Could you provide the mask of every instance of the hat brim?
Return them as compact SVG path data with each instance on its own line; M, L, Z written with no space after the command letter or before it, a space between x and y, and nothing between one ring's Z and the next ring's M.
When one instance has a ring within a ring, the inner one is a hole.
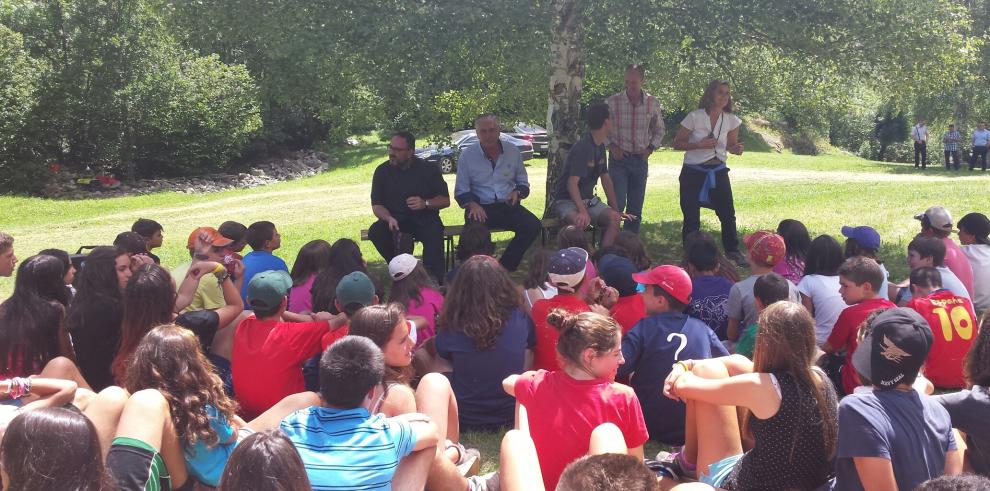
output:
M865 335L860 342L852 357L852 364L855 370L864 377L873 382L871 361L872 345L872 333Z
M647 284L653 284L648 271L644 272L636 273L632 274L632 279L638 283L646 285Z

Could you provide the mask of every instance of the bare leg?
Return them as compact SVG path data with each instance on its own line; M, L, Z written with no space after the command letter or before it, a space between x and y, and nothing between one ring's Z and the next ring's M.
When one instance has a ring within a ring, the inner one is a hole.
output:
M603 247L607 247L613 244L618 232L620 231L621 219L617 212L611 209L609 209L599 215L597 222L597 226L603 230L602 240L600 246Z
M235 320L226 326L220 326L220 328L216 333L210 348L210 352L217 355L230 360L232 355L233 338L236 330L236 326L245 318L254 313L250 311L244 311L234 319Z
M701 402L689 400L688 407L694 406L694 423L696 427L694 433L696 439L697 457L696 463L699 475L709 471L708 466L730 456L742 454L739 425L735 406L718 406ZM697 366L691 371L697 376L712 379L729 377L727 368L723 365L707 362Z
M91 386L85 380L73 361L65 357L56 357L49 361L38 375L40 378L51 378L74 381L78 387L91 390Z
M618 427L611 423L604 423L593 430L590 439L588 455L597 455L610 453L619 454L625 454L629 451L621 431Z
M426 448L412 453L401 460L397 468L392 481L392 489L395 491L423 491L427 480L427 476L435 459L435 451L431 448ZM460 488L460 491L467 489L466 481L464 486Z
M441 437L454 442L459 441L459 425L456 401L447 378L441 374L431 373L423 377L416 391L416 403L418 411L429 416L438 427L438 433ZM467 488L467 481L459 472L452 459L458 458L454 455L448 456L445 451L445 440L441 440L436 449L435 461L430 469L427 481L427 487L432 490L449 490L462 491Z
M688 403L686 406L685 431L685 443L682 448L681 452L685 460L690 463L696 463L698 458L698 430L696 413L695 409L695 405Z
M318 406L322 404L320 396L313 392L302 392L285 397L274 406L263 413L247 424L247 427L256 432L277 428L282 420L290 414L298 410L313 406Z
M188 479L184 455L171 418L168 402L160 392L154 389L145 389L137 392L130 397L124 407L117 429L116 437L130 438L144 442L156 449L160 454L170 474L173 488L180 488Z
M500 463L499 469L501 489L505 491L545 491L543 479L534 443L528 434L519 430L510 430L504 437L501 444Z
M665 479L660 482L660 489L666 491L666 490L683 491L712 491L716 489L709 485L701 483L688 483L680 484L675 481Z
M95 426L99 438L104 459L108 453L123 410L129 396L126 390L119 387L112 386L105 389L91 399L83 412Z

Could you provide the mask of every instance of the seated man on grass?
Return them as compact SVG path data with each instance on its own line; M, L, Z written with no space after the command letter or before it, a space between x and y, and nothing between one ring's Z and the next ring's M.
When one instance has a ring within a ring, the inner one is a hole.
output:
M323 405L297 411L284 418L280 426L299 451L313 489L422 490L439 441L437 427L426 415L413 413L388 418L381 414L372 415L368 410L381 396L381 384L385 371L384 355L370 339L359 336L346 336L329 347L323 354L320 365L320 389Z

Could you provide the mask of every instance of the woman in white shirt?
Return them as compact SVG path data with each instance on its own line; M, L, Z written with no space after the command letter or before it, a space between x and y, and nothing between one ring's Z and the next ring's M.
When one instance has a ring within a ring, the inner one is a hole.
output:
M728 82L714 79L708 86L700 100L698 109L688 114L681 123L674 140L674 149L685 151L684 164L679 178L680 186L680 204L683 216L682 238L692 232L700 229L700 210L702 206L713 209L719 219L722 229L722 241L726 256L741 266L749 264L739 250L733 196L726 163L728 153L742 155L743 145L738 140L738 130L742 120L733 113L733 103Z

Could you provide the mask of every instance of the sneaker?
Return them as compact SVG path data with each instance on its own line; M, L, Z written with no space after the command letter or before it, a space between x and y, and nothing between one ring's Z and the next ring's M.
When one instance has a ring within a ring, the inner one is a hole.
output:
M696 470L694 466L690 466L684 462L680 452L673 452L661 451L656 456L656 460L663 469L672 475L676 481L682 482L692 480L696 480Z
M726 253L726 257L735 263L739 267L748 268L750 265L747 259L741 252L737 251L731 251Z
M500 491L500 478L498 472L492 472L482 476L472 476L468 478L468 491Z
M480 459L480 452L476 449L471 448L465 450L462 454L460 460L455 464L460 474L465 477L469 477L477 475L480 469L481 460Z

